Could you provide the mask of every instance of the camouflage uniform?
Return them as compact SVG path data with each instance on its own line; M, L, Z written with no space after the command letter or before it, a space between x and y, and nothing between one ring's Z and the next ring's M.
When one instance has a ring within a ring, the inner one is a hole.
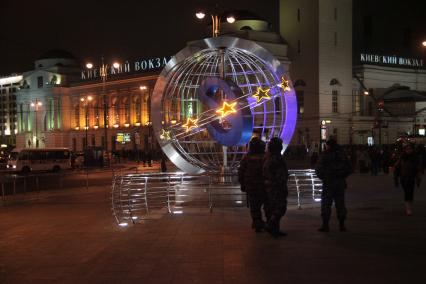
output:
M285 215L287 208L287 202L288 190L287 186L288 174L288 170L285 161L281 155L273 155L269 154L266 158L263 165L263 174L265 181L265 189L267 193L268 200L270 208L270 217L267 226L269 230L273 234L278 234L279 232L280 219Z
M323 226L327 227L331 216L331 208L334 200L338 219L342 228L346 219L347 211L345 204L345 190L347 186L345 179L352 171L352 169L349 161L340 147L336 146L335 148L324 151L316 167L316 175L322 180L323 184L321 200L321 214L323 221Z
M250 209L250 213L253 221L253 229L259 230L263 228L264 224L261 211L262 205L265 212L267 219L269 216L266 193L264 189L264 183L262 173L263 158L264 154L248 154L241 160L238 172L239 180L241 184L242 190L246 192L248 196L248 200Z

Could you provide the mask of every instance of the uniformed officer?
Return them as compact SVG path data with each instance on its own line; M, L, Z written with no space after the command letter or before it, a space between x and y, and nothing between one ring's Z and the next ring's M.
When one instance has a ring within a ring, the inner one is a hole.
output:
M287 208L287 202L288 190L287 186L288 176L288 171L287 166L281 153L283 146L282 147L283 142L279 137L273 137L268 144L268 151L263 166L263 174L265 181L265 188L267 195L270 208L270 217L265 228L273 237L285 236L286 234L280 230L280 220L285 215Z
M240 166L238 170L239 181L241 185L242 190L246 192L247 194L252 220L252 228L257 232L261 232L264 227L264 222L262 216L262 205L265 212L265 215L268 219L268 210L266 194L264 187L264 182L262 174L262 168L265 150L265 144L259 137L253 137L249 143L249 149L247 154L243 158L240 163Z

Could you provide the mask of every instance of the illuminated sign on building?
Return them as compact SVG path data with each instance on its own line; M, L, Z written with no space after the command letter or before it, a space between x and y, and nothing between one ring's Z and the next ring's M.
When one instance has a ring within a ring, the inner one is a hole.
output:
M119 74L127 74L141 72L145 72L150 71L157 70L164 67L172 57L158 57L154 58L139 60L132 62L126 61L117 68L112 66L108 66L107 71L107 76L111 76ZM90 69L82 70L81 73L81 80L89 80L99 78L101 77L101 66Z
M116 142L118 142L122 144L124 144L128 142L132 142L131 141L130 133L117 133L116 140Z
M395 56L378 55L372 54L367 54L361 53L360 56L360 61L364 63L382 64L385 65L396 65L406 67L423 67L423 61L422 59L412 58L407 58Z

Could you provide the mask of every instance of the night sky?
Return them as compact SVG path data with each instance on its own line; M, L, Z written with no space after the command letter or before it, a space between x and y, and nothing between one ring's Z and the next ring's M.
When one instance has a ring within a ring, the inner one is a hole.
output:
M0 38L0 75L7 75L12 73L32 70L34 60L47 50L54 49L62 49L72 52L82 63L90 60L96 62L103 54L108 61L146 58L172 55L184 47L188 41L206 37L206 22L199 22L194 15L198 7L214 8L215 3L219 4L220 11L239 9L250 10L271 22L274 30L278 31L278 0L231 0L201 1L187 0L166 1L162 0L150 1L121 0L112 2L106 1L81 0L65 1L42 0L35 1L8 1L0 1L0 22L2 30ZM365 51L421 56L422 51L418 44L426 35L426 0L352 0L357 3L356 10L358 16L354 18L354 48ZM372 26L368 41L364 39L365 25L369 20Z
M156 56L171 56L184 47L188 41L202 38L206 36L206 25L208 21L201 22L195 18L195 11L200 7L215 8L215 3L219 3L219 10L250 9L271 22L277 31L278 13L276 8L278 1L274 0L268 0L269 5L264 5L268 1L244 0L220 1L201 1L185 0L167 1L162 0L146 1L136 0L105 1L81 0L65 1L42 0L34 1L14 1L0 1L0 22L2 30L0 41L0 75L6 75L11 73L32 70L34 60L44 52L51 49L64 49L72 53L83 62L88 60L99 61L101 56L105 55L106 61L145 58Z

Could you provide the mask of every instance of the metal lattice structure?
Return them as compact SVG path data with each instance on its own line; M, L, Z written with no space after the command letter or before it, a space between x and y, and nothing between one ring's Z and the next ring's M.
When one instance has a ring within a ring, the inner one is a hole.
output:
M126 174L114 177L112 192L112 209L117 223L121 226L126 226L132 223L137 223L143 220L150 219L159 214L169 213L180 214L190 208L206 208L212 212L215 207L239 207L247 205L246 194L241 191L236 174L228 174L224 180L223 175L216 173L206 173L194 175L190 175L180 172L169 173ZM314 170L290 170L288 183L289 197L289 206L295 205L300 209L304 205L317 203L321 201L322 183L316 176Z
M237 115L250 115L252 126L250 134L255 133L267 141L273 137L281 137L284 142L284 148L289 144L295 127L297 106L295 94L292 88L284 89L279 86L284 79L288 79L283 66L267 51L253 42L235 38L220 37L207 39L193 44L180 52L170 61L161 74L154 91L153 100L153 125L158 140L165 154L182 170L189 173L199 173L205 171L216 171L225 165L232 170L236 168L242 156L246 151L245 143L227 147L225 158L223 144L210 132L211 125L221 123L221 135L226 136L229 128L222 126L228 121L219 117L211 106L217 103L213 101L209 106L205 104L200 91L200 87L207 78L220 78L233 85L241 94L230 101L237 103ZM260 89L269 91L270 95L269 99L259 102L252 96ZM189 131L183 127L191 117L199 123Z

